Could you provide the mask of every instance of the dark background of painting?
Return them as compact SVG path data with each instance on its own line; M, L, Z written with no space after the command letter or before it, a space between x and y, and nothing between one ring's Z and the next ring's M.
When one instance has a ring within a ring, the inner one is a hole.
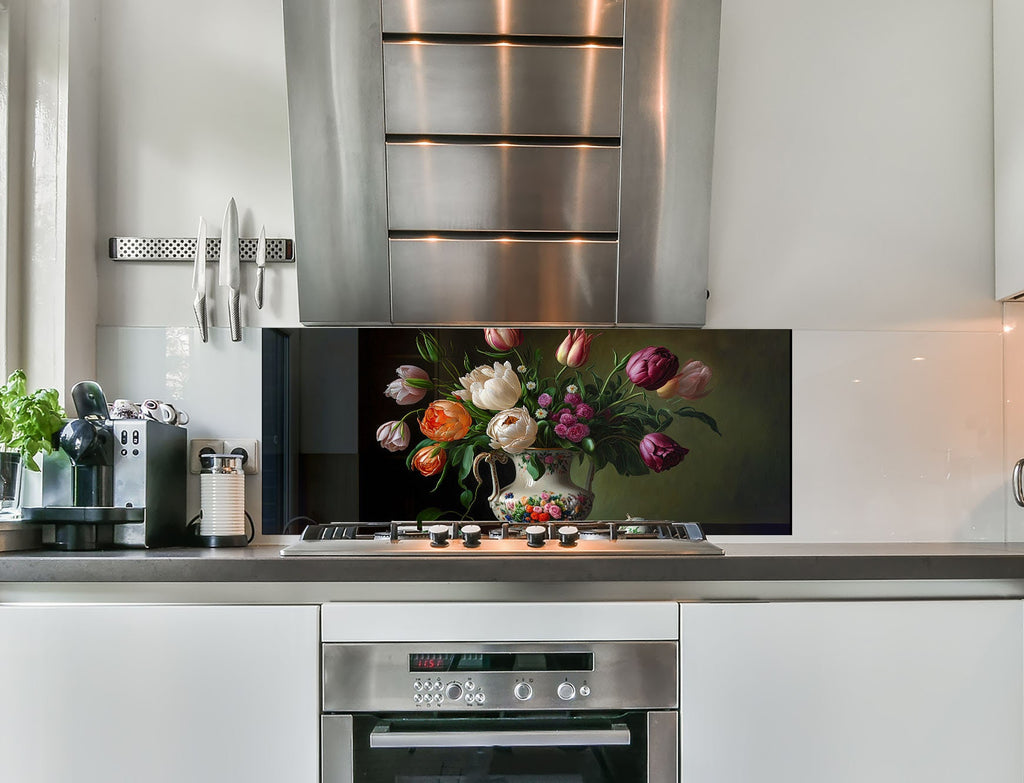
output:
M376 443L377 426L410 411L382 394L400 364L424 365L415 348L416 329L344 329L264 330L264 534L300 532L304 522L413 520L421 509L433 506L459 511L457 483L452 476L435 492L436 481L405 469L406 452L389 453ZM606 330L593 341L590 361L603 376L613 364L613 353L621 357L649 345L663 345L685 361L698 358L713 369L712 393L691 404L717 419L721 438L695 419L674 421L667 434L691 450L682 464L667 472L623 478L610 466L595 475L593 519L623 519L627 516L698 521L709 534L791 534L792 500L791 448L792 444L791 332L783 330L627 330ZM468 350L474 365L494 361L473 351L485 347L482 329L432 329L462 367L462 353ZM526 329L526 343L551 357L565 335L565 329ZM484 501L491 485L486 477L470 516L481 519L492 518ZM578 465L577 480L582 484L586 469ZM413 424L413 444L420 438ZM651 391L653 404L662 404Z

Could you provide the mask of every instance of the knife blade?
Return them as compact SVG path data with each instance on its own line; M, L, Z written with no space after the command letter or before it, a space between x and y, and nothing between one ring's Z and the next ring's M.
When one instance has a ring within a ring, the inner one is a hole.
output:
M235 200L231 197L226 208L223 224L219 263L219 285L229 288L229 302L228 309L231 340L236 342L241 340L240 315L239 307L240 287L238 218Z
M266 237L265 226L261 226L260 233L258 238L255 261L256 267L256 281L254 295L254 301L257 309L262 309L263 305L264 291L264 281L266 257Z
M197 239L197 245L193 273L192 287L195 293L193 306L202 342L208 342L208 327L206 301L206 267L207 225L204 217L200 217Z

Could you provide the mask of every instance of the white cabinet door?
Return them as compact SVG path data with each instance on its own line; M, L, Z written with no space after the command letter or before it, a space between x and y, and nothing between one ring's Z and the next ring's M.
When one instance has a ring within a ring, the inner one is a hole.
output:
M1019 783L1022 779L1022 669L1024 665L1024 628L1021 601L863 602L682 605L681 610L681 710L683 783L988 783Z
M0 606L0 779L15 783L314 783L318 780L319 728L318 671L318 608L293 606L208 606L68 605L60 606Z

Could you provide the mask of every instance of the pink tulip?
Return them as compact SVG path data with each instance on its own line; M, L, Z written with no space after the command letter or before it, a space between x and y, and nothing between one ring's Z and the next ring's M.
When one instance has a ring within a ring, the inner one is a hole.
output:
M645 464L654 472L658 473L676 466L683 460L689 450L662 433L651 433L644 436L639 445L640 456Z
M711 369L702 362L695 360L690 360L683 367L677 375L657 390L658 396L663 399L678 397L689 400L696 400L707 396L710 392L709 385L712 375Z
M495 350L503 352L512 350L520 345L523 339L521 330L513 328L485 328L485 340L488 345Z
M591 341L598 335L588 335L584 329L577 329L569 332L556 351L555 358L559 363L571 368L579 368L585 364L589 358Z
M391 452L395 452L403 450L409 445L410 437L410 429L406 423L398 421L390 421L381 425L376 432L376 438L382 447Z
M387 386L384 392L385 396L393 398L399 405L410 405L418 403L425 396L427 389L414 386L408 383L407 379L429 380L429 375L425 370L413 365L402 365L395 370L399 377Z

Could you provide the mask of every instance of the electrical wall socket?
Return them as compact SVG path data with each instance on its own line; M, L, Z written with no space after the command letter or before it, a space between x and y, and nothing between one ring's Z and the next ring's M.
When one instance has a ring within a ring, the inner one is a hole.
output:
M243 471L246 475L259 473L260 464L259 461L259 441L255 439L225 438L223 442L224 453L228 454L235 453L237 448L243 450L246 458L243 464Z
M193 474L199 474L201 470L200 454L206 449L212 449L211 453L224 453L225 445L225 440L209 439L192 439L189 444L189 472Z

